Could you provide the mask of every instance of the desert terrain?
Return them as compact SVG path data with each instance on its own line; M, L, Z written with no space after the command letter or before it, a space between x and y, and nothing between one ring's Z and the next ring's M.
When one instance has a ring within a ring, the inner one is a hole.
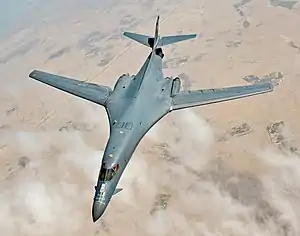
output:
M76 0L54 1L26 0L5 0L0 3L0 207L0 236L39 235L108 235L122 235L139 236L144 235L263 236L300 236L300 122L300 72L300 5L295 1L265 0L177 0L139 0L82 1ZM182 89L188 90L250 84L245 76L254 75L260 77L273 73L272 80L279 84L273 92L253 97L169 113L145 137L138 147L119 184L123 190L113 198L103 217L94 224L91 218L91 207L102 156L108 136L108 123L104 108L59 91L28 78L29 71L37 69L110 86L124 73L135 74L148 55L149 49L122 36L122 30L153 35L156 15L161 15L160 35L198 33L197 39L164 47L164 76L179 76L184 82Z

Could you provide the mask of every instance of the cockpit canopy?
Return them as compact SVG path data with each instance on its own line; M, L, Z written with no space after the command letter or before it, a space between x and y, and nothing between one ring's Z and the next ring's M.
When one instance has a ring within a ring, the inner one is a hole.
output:
M106 168L106 166L104 162L101 167L100 174L100 181L111 181L113 177L114 177L117 172L119 168L119 164L114 164L112 168Z

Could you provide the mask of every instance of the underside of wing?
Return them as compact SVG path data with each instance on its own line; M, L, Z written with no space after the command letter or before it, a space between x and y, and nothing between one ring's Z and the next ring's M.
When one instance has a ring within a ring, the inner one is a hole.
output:
M104 106L107 98L112 91L110 87L98 85L65 77L44 72L35 70L29 74L29 77L58 89L76 96L98 104Z
M246 97L256 95L273 91L273 87L271 83L262 84L243 86L229 87L225 88L211 89L207 89L192 91L186 91L180 92L174 96L172 101L173 105L171 110L175 110L192 107L199 106L226 101Z

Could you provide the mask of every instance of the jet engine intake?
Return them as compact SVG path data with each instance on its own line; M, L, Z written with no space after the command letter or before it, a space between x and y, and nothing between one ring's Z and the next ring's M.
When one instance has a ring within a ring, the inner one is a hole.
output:
M180 92L181 84L180 78L179 77L175 77L177 78L173 79L171 91L171 97L175 96L176 94Z
M129 75L130 74L125 74L121 75L115 84L114 89L114 91L121 90L122 90L126 89L130 82L131 78Z

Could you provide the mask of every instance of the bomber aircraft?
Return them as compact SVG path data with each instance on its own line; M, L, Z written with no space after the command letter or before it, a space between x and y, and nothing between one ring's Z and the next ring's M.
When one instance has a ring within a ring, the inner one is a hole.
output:
M172 111L226 101L274 91L272 83L256 84L242 86L186 91L181 90L181 80L177 77L164 77L162 69L162 61L165 56L161 47L182 41L195 38L197 34L166 36L159 36L159 15L156 22L154 37L146 35L124 32L123 35L150 48L151 51L139 71L134 75L124 74L119 77L115 84L113 89L107 86L86 82L52 74L38 70L33 70L29 75L29 77L68 93L95 103L104 107L108 116L110 131L109 138L106 145L100 169L93 202L92 211L92 216L93 222L96 222L104 213L113 195L122 190L116 187L122 175L137 146L148 131L161 119Z

